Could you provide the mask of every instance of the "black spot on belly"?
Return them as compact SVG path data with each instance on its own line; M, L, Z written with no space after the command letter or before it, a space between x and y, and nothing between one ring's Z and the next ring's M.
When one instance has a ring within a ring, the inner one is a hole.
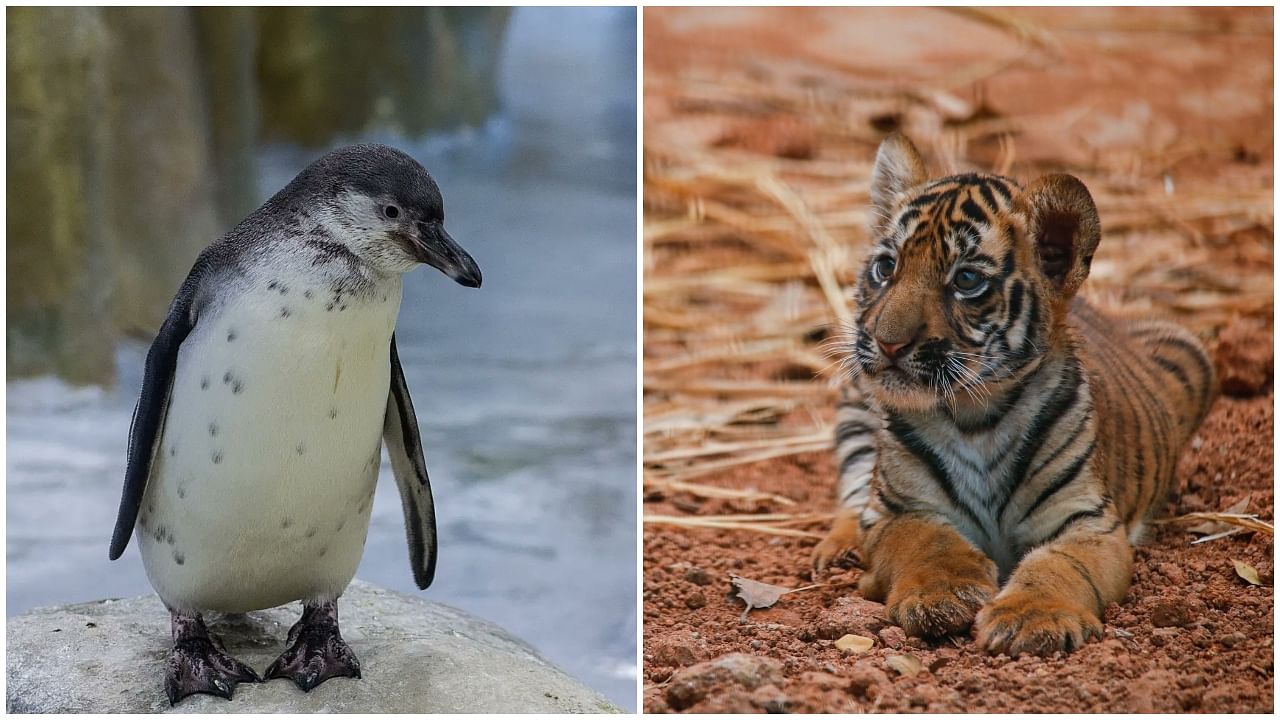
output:
M344 304L340 306L339 311L344 311L346 310L348 306L345 304Z
M167 528L162 524L157 527L153 534L153 539L157 542L163 542L167 534Z
M291 315L291 311L289 307L286 306L281 308L280 317L283 318L287 318Z
M227 342L233 342L237 336L234 330L230 330L227 335Z
M223 384L228 384L233 380L233 376L230 370L229 370L224 373L223 380Z
M327 546L321 548L318 554L318 557L324 557L326 554L328 549Z
M336 407L332 407L329 414L330 419L335 419L338 415L338 411Z
M210 423L208 427L210 435L216 437L219 431L218 425L215 423Z
M146 514L142 514L139 520L139 524L141 528L146 529L148 525L148 517Z
M300 442L295 448L296 452L300 456L304 454L305 450L304 444Z
M331 313L334 308L335 304L331 302L330 303L326 305L326 310Z
M169 449L169 455L172 457L176 455L176 447L175 445L171 445Z
M281 524L281 529L288 529L293 523L292 519L287 517L282 519Z
M186 495L186 489L184 485L180 485L177 489L177 495L179 499L185 499Z
M275 281L272 281L268 286L269 291L270 290L276 290L279 284Z
M184 554L176 550L173 553L173 559L177 565L183 565L185 561L185 557Z
M310 538L315 536L318 532L318 528L314 526L310 526L307 530L304 537Z
M310 290L306 290L305 292L304 290L304 297L307 299L312 299L313 295L311 291Z
M345 526L346 519L344 518L337 524L335 532L340 532Z
M172 533L168 533L166 539L168 545L173 546L176 541L176 536Z
M286 295L288 293L289 289L287 286L281 285L279 289L279 293L282 295Z
M212 456L212 462L215 464L220 464L223 458L223 453L220 451L215 451Z
M240 394L243 389L243 384L241 380L237 380L233 382L232 387L233 394Z
M209 385L209 379L207 375L201 379L200 388L205 391Z

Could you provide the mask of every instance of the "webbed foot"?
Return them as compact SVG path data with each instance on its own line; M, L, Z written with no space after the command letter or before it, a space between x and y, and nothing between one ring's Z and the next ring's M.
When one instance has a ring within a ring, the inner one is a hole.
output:
M231 699L236 685L241 682L261 682L253 669L226 653L216 636L211 636L199 614L190 615L171 611L171 624L175 643L169 654L164 689L172 706L187 696L200 693Z
M360 662L340 635L337 617L336 601L316 605L304 605L303 617L290 629L288 640L290 647L267 669L266 679L285 678L293 680L297 686L306 693L326 680L335 677L361 678Z

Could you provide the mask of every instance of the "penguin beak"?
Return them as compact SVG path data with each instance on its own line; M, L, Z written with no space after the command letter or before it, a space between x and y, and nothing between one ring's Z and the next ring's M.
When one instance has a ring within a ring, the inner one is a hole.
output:
M415 244L416 257L418 261L436 268L464 287L479 288L482 282L482 274L474 259L449 235L439 223L418 223L419 235Z

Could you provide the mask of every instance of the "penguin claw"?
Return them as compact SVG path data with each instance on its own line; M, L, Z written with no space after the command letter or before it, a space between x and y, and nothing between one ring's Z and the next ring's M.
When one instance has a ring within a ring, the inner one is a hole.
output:
M362 678L359 660L341 637L336 621L336 610L331 617L323 615L314 616L309 612L304 612L304 617L290 631L290 647L275 660L266 672L266 679L286 678L292 680L303 692L308 692L330 678L341 677Z
M241 682L257 683L262 681L253 669L221 650L208 638L183 638L176 642L169 655L165 686L165 690L171 706L188 696L195 694L210 694L229 700L233 697L235 686Z

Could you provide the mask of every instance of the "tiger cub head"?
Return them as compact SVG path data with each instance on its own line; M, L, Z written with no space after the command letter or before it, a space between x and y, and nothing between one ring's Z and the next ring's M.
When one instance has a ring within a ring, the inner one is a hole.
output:
M918 151L907 138L894 133L878 149L871 185L873 246L856 286L850 367L862 386L886 409L917 412L945 406L957 416L982 417L1019 379L1034 370L1064 338L1064 320L1071 300L1087 276L1101 234L1097 212L1089 192L1077 178L1062 174L1044 176L1024 188L1004 177L968 173L930 180Z

